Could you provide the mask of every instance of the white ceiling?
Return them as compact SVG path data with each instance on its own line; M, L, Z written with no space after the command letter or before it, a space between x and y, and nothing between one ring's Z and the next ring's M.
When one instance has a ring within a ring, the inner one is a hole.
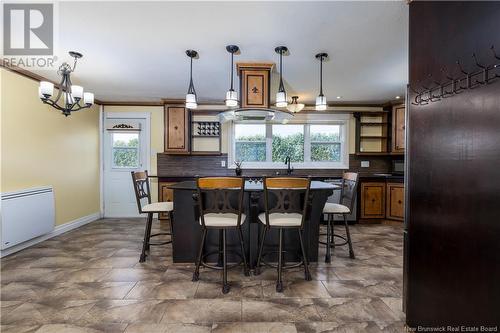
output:
M194 81L199 100L222 101L229 84L229 55L224 48L228 44L240 45L241 54L235 57L235 61L278 61L278 56L274 51L275 46L287 45L291 54L284 58L284 78L288 95L298 94L302 102L312 103L318 92L319 63L313 56L320 51L328 52L331 58L324 65L324 92L330 102L337 102L336 96L343 96L339 101L360 103L385 102L404 93L407 80L408 8L404 1L364 2L136 2L59 2L59 58L68 60L67 51L76 50L85 54L72 78L74 83L83 85L87 91L93 91L98 99L132 101L142 100L156 101L162 98L183 98L188 86L189 60L184 51L190 48L199 51L200 57L194 63ZM57 75L53 72L38 72L57 81ZM277 88L277 71L273 77L273 93Z

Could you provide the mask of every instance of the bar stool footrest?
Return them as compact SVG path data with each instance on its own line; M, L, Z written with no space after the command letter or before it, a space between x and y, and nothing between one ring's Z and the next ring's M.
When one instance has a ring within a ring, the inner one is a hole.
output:
M278 253L279 251L280 250L276 250L274 251L270 251L262 253L261 264L270 267L278 269L278 265L272 264L263 259L266 257L264 256L266 256L273 253ZM297 263L292 265L288 265L284 264L282 267L282 269L289 269L299 267L303 265L305 261L301 261ZM290 251L282 251L285 253L290 253Z
M203 255L200 264L204 267L217 270L223 270L223 266L217 266L209 264L205 261L205 258L211 255L218 254L222 254L222 251L219 251L215 250L217 251L212 251ZM227 264L227 269L235 268L243 263L243 258L240 253L233 251L227 251L227 254L233 254L239 257L240 261L237 263Z
M338 234L333 234L333 236L339 238L343 240L345 242L339 243L331 243L330 246L331 247L343 246L348 244L348 241L346 237ZM326 246L327 244L327 242L323 241L319 241L319 243ZM323 234L320 234L321 237ZM324 234L325 237L327 235L325 234Z

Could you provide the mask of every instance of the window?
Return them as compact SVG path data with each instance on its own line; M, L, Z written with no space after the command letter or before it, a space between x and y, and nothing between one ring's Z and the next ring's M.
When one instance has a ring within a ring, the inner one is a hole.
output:
M292 162L304 162L304 125L272 125L272 162L283 162L286 157L290 157Z
M347 146L349 115L323 115L296 115L292 122L285 124L271 124L232 123L230 131L231 143L228 156L229 160L229 167L234 167L233 161L243 161L243 168L284 168L284 161L289 156L294 168L339 168L344 169L348 168L348 144Z
M139 133L122 133L116 132L112 134L112 146L113 168L138 168L140 163L139 158Z
M311 158L311 161L322 161L341 162L341 139L340 135L341 127L340 125L310 125Z
M235 152L236 160L245 162L264 161L266 160L266 128L264 124L237 124L235 127Z

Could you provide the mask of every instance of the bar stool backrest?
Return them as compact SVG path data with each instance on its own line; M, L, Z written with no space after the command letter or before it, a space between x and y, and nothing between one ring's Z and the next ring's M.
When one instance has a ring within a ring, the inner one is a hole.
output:
M151 204L151 197L149 181L148 174L147 170L141 172L137 172L131 171L132 178L132 182L134 187L134 192L136 197L136 201L138 206L139 213L143 214L142 209L142 205L141 201L146 201L142 199L147 199L147 202L145 204Z
M340 203L345 206L349 208L352 213L354 205L354 201L356 197L357 193L357 188L359 180L359 177L357 173L345 172L342 179L341 198Z
M302 215L301 229L302 228L309 212L310 202L310 178L286 177L274 177L272 178L264 178L264 201L266 221L267 226L269 226L269 214L276 213L297 213Z
M204 214L213 213L219 214L228 213L238 214L238 218L237 225L240 226L241 222L241 216L243 208L244 184L244 179L240 177L205 177L197 179L198 204L202 225L205 226Z

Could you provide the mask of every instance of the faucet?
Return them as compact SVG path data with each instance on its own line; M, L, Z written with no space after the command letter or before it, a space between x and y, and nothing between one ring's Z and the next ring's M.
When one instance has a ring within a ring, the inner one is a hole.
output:
M287 175L291 175L293 171L293 168L291 166L291 160L290 156L287 156L284 162L286 166L287 164Z

